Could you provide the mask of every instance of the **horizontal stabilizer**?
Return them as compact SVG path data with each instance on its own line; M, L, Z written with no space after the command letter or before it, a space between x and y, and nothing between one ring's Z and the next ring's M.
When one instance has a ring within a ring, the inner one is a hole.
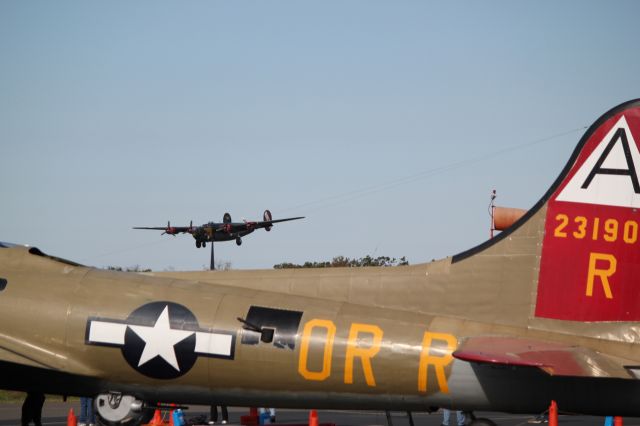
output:
M453 354L455 358L470 362L517 366L534 367L539 368L550 375L559 376L592 377L622 378L629 379L636 376L626 369L623 364L609 357L590 349L558 343L523 338L491 336L467 337Z

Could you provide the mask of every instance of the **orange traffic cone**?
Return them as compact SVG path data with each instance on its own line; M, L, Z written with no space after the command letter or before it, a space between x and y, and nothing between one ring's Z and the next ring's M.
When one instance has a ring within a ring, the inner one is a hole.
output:
M549 409L549 426L558 426L558 408L556 402L552 399Z
M77 426L77 419L74 413L73 408L71 408L68 414L67 422L67 426Z
M316 410L311 410L309 416L309 426L318 426L318 415Z
M623 418L619 416L615 416L614 419L614 426L623 426Z
M159 409L156 409L153 417L149 424L149 425L156 426L162 426L163 422L161 413Z

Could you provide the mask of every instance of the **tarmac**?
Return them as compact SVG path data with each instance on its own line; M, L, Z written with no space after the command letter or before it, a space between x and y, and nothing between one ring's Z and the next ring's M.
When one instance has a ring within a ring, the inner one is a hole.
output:
M337 426L388 426L386 415L384 411L373 412L365 411L318 410L319 424L333 423ZM43 425L52 426L66 426L68 412L72 407L77 414L80 407L77 401L71 402L46 402L43 411ZM498 426L521 426L528 425L533 416L499 413L476 412L476 417L482 417L492 419ZM309 411L305 410L297 410L277 409L276 425L300 425L308 423ZM21 403L5 403L0 405L0 426L15 426L20 424ZM559 424L570 426L584 425L589 426L604 426L604 417L560 415ZM437 426L441 424L442 417L440 413L412 413L414 426ZM229 426L239 425L240 416L248 414L248 408L238 407L229 407ZM203 406L191 406L185 413L187 419L209 414L209 407ZM410 426L406 412L392 412L392 426ZM624 418L624 426L640 426L640 418Z

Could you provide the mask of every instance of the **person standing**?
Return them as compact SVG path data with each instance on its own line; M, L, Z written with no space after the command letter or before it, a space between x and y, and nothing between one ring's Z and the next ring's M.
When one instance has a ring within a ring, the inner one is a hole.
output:
M260 414L266 413L268 409L270 416L270 423L275 423L276 421L276 409L274 408L260 408L259 411Z
M80 397L81 406L79 416L79 421L78 426L95 426L95 415L93 409L93 399L86 397Z
M216 423L217 423L218 419L217 405L211 405L210 408L210 419L209 424L212 425ZM221 424L227 424L228 422L228 411L226 406L222 405L221 406L221 411L222 419Z
M457 410L459 411L454 412L456 413L456 418L457 426L464 426L466 422L466 418L465 414L461 411ZM442 426L449 426L450 424L450 418L451 410L447 409L442 409L443 413L443 415Z
M21 426L28 426L33 421L34 426L42 426L41 417L42 419L42 409L45 399L44 394L39 392L28 392L22 406L21 421Z

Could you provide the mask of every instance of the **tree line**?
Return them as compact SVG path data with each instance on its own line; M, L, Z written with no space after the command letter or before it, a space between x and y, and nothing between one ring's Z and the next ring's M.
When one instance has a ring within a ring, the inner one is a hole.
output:
M318 262L314 261L308 261L301 264L297 264L286 262L274 265L274 269L288 269L311 268L349 267L369 267L373 266L384 267L401 266L410 265L405 256L398 259L385 256L372 257L368 255L360 258L351 258L343 256L336 256L330 261L322 261Z
M312 268L349 267L384 267L405 266L409 264L405 256L398 258L386 256L381 256L375 257L368 255L360 258L351 258L343 256L336 256L330 261L307 261L302 264L298 264L287 262L280 263L273 266L274 269L289 269ZM107 266L105 269L117 271L136 272L152 272L151 268L145 268L138 265L135 265L124 268L119 266ZM216 264L216 270L233 270L231 262L226 262L218 261ZM203 266L203 269L208 270L208 267ZM171 267L166 270L174 270Z

